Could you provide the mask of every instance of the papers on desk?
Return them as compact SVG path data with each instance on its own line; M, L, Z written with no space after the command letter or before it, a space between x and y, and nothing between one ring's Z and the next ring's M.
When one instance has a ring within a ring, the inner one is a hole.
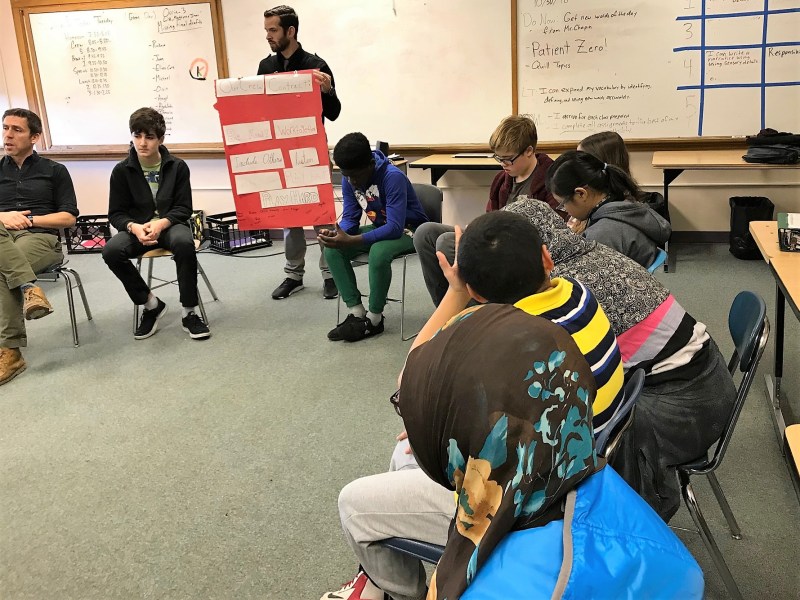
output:
M458 153L451 156L454 158L463 158L467 159L472 158L492 158L494 154L488 153Z

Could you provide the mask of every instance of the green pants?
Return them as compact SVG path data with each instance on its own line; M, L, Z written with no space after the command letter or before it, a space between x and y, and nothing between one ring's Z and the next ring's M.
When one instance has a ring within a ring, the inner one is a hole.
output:
M361 294L358 288L355 274L351 260L360 254L368 253L369 295L369 311L376 313L383 313L392 277L391 263L396 256L415 252L411 236L404 234L398 239L380 241L368 246L364 245L338 249L324 248L324 253L328 266L343 300L349 308L361 304ZM361 233L375 229L373 225L359 227Z
M60 243L56 235L44 233L32 233L26 230L7 230L0 222L0 347L17 348L27 346L27 340L23 312L23 300L19 285L36 280L35 274L63 260Z

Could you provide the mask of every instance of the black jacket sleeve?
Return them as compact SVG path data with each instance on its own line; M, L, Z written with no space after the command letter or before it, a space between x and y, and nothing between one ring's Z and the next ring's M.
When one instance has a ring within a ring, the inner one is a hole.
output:
M109 221L113 227L119 231L126 231L128 224L136 221L131 216L130 211L132 204L132 198L127 180L124 171L124 167L118 164L113 168L110 180L109 201L108 216L109 214Z

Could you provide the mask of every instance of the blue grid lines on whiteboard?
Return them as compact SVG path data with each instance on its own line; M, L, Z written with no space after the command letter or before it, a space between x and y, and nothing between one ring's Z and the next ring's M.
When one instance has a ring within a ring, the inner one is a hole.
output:
M678 86L677 90L699 90L700 95L699 102L697 135L702 137L706 95L706 90L713 89L754 88L760 89L760 121L762 129L766 127L766 90L771 87L800 86L800 81L794 80L767 81L766 71L768 54L768 49L773 48L800 46L800 41L790 40L783 40L775 42L768 42L768 29L770 18L793 13L800 13L800 7L795 8L769 9L769 0L764 0L763 11L747 11L707 14L706 9L707 0L700 0L700 15L677 16L676 20L684 23L684 31L688 38L694 37L693 25L700 23L700 44L675 47L673 52L700 52L700 83ZM760 50L760 81L730 82L707 82L706 64L708 51ZM758 17L762 18L760 43L742 44L714 44L708 42L708 24L716 20L727 19L741 20L750 17ZM692 8L692 0L687 0L686 10Z

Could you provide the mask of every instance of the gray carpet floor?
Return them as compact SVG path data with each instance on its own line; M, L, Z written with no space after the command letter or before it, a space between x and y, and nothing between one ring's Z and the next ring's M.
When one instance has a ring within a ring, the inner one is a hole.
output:
M272 301L268 294L283 278L281 256L250 258L282 250L278 245L236 257L205 253L200 258L221 300L213 303L203 286L213 337L203 342L191 341L181 329L176 287L160 290L170 309L155 337L135 342L131 332L132 311L124 292L97 255L70 256L70 264L82 274L95 319L89 323L78 308L81 347L73 349L63 285L44 284L57 312L29 325L28 371L0 389L0 596L4 599L216 598L315 599L352 577L356 565L341 535L336 504L339 489L354 478L386 469L396 434L403 428L388 401L410 343L399 340L399 307L390 304L385 334L353 345L327 342L326 333L335 323L337 302L321 299L321 278L314 267L306 276L306 289L285 301ZM797 598L800 587L800 509L773 431L759 373L718 477L745 532L742 541L731 540L708 486L700 481L697 492L712 529L746 598ZM773 312L774 285L764 262L737 262L722 245L681 246L677 272L658 275L690 312L706 323L726 355L732 348L725 323L730 302L740 289L760 290ZM432 310L415 258L409 261L407 315L409 327L419 327ZM725 591L697 534L679 533L706 572L707 598L725 598ZM789 316L787 365L797 398L800 326ZM174 273L169 259L157 259L156 273ZM771 371L771 342L759 372ZM673 523L690 525L688 513L683 509ZM308 263L315 267L319 249L309 247ZM399 263L393 288L399 290Z

